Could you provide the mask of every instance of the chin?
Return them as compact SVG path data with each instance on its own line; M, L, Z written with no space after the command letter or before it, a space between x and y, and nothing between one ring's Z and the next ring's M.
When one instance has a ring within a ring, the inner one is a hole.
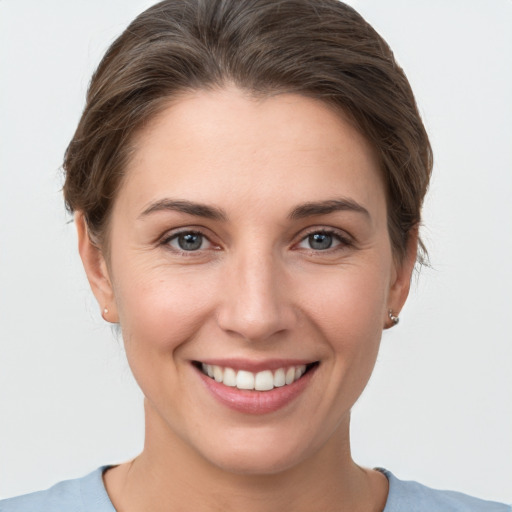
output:
M283 435L272 435L267 432L263 434L239 435L230 435L222 442L218 442L211 446L205 446L201 454L205 459L218 468L231 473L243 475L272 475L284 472L298 465L310 456L313 450L311 443L303 442L287 433ZM309 446L307 450L303 448Z
M209 460L220 469L227 472L242 475L260 476L271 475L282 473L297 465L302 458L296 453L275 453L275 451L269 449L267 450L259 450L257 454L247 450L229 450L229 453L224 453Z

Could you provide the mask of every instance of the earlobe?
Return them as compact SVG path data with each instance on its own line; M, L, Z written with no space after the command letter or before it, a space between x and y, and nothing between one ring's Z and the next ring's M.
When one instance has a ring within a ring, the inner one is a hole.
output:
M116 304L111 280L106 262L103 254L100 248L95 244L90 235L85 218L82 212L75 213L75 223L77 231L79 252L89 283L102 312L102 317L107 321L113 323L118 323L118 318Z
M388 305L384 327L389 328L397 325L400 312L409 294L411 279L417 257L418 243L418 225L410 230L407 243L406 251L402 259L395 263L395 274L393 283L391 285L388 301Z

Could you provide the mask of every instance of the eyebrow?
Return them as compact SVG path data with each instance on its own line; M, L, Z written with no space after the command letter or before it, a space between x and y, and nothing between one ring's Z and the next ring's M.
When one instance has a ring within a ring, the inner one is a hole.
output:
M289 215L289 218L293 220L301 219L312 216L325 215L339 211L350 211L363 214L367 217L370 218L368 210L358 203L353 200L345 198L338 199L315 202L307 202L293 209Z
M152 203L140 214L139 219L156 212L165 211L174 211L194 216L220 221L227 221L228 217L224 210L216 207L210 206L200 203L184 200L163 199ZM314 216L325 215L339 211L350 211L363 214L369 218L370 216L368 210L355 201L345 198L341 198L315 202L308 202L300 205L293 209L288 216L290 220L296 220Z
M222 209L194 202L182 200L163 199L152 203L140 214L139 218L144 217L156 212L165 211L174 211L183 213L194 216L201 217L213 220L223 221L227 221L227 215Z

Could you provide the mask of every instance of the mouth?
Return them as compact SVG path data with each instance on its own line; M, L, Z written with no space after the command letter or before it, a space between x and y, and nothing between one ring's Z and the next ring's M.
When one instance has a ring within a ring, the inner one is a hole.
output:
M319 365L318 361L307 364L287 365L274 369L263 369L257 372L253 372L243 369L235 369L231 367L205 363L195 361L194 364L204 375L222 385L240 390L264 392L271 391L276 388L284 388L297 382Z

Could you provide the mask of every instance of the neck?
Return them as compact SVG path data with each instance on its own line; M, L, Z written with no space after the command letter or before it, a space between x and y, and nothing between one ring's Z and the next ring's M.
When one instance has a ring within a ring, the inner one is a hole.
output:
M271 510L293 510L299 512L315 510L330 511L381 511L384 507L387 490L383 475L378 476L356 465L351 458L349 438L349 416L325 444L311 457L283 470L264 474L242 474L221 468L211 463L176 435L170 435L169 430L146 403L146 438L143 452L133 461L116 467L104 474L106 487L116 510L128 511L151 510L155 512L174 510L193 510L197 512L230 511L261 512Z

